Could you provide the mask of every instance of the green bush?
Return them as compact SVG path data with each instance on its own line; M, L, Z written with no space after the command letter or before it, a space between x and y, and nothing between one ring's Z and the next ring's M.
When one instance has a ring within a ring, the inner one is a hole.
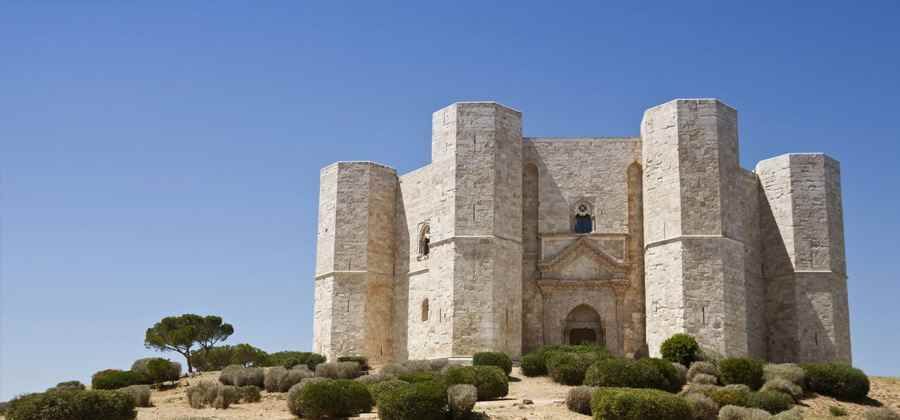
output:
M590 366L599 359L597 354L588 352L581 353L552 351L547 353L545 357L545 363L549 374L555 382L567 385L581 385L584 381L585 375Z
M578 386L570 389L566 398L566 406L571 411L586 415L591 415L591 401L593 394L598 388L587 386Z
M295 396L294 406L298 407L303 417L316 419L321 418L332 418L351 417L371 410L374 404L370 393L364 385L351 380L341 379L334 379L314 382L304 385Z
M143 358L134 362L131 368L132 371L142 376L148 382L154 384L172 381L177 381L181 375L181 366L179 363L170 361L162 358Z
M477 387L467 384L457 384L449 387L447 391L448 406L453 419L458 420L466 419L470 417L475 404L477 400Z
M835 405L831 406L829 406L829 414L832 416L836 417L840 417L847 416L848 414L847 410L845 408Z
M304 379L290 388L287 394L287 403L289 412L299 417L302 417L300 402L300 393L305 387L314 383L329 381L327 378L313 377Z
M690 367L693 362L699 360L701 352L700 347L696 341L692 336L685 334L675 334L664 341L661 346L660 350L663 358L674 363L679 363L685 366Z
M219 383L208 381L202 381L188 387L186 392L189 404L192 408L199 409L207 407L212 407L218 409L227 409L230 405L239 402L240 395L237 387L223 385Z
M863 371L846 364L838 363L816 363L800 365L806 372L806 388L811 391L843 400L860 400L866 397L870 389L870 381Z
M683 396L683 397L690 407L693 420L716 420L718 414L719 408L718 404L709 397L703 394L697 393L690 393Z
M749 408L738 406L731 405L722 407L719 413L718 420L770 420L772 416L767 412L763 410L754 408Z
M381 396L387 392L390 392L401 387L408 386L410 383L397 379L388 379L368 385L368 389L377 405L380 400Z
M500 352L480 352L473 355L473 365L478 366L496 366L503 370L506 375L510 375L512 368L512 360L507 354Z
M146 384L147 380L144 376L132 371L125 371L114 369L109 369L95 373L92 377L92 389L103 390L112 390L127 387L125 386Z
M499 368L495 366L453 366L445 369L444 380L447 385L468 384L476 386L478 393L478 401L491 400L508 395L508 378L504 372Z
M708 396L714 400L720 407L731 405L743 407L747 407L749 403L750 393L748 390L736 387L724 387L722 388L718 388L712 391Z
M246 385L238 388L239 398L241 402L248 403L253 403L261 401L261 389L254 385Z
M268 366L282 366L289 369L299 364L305 364L310 370L314 371L317 365L326 362L326 358L320 354L307 352L289 351L282 351L269 354L267 360Z
M190 358L192 366L197 370L202 372L215 371L219 371L232 364L233 352L231 346L216 346L208 349L194 352Z
M378 415L381 420L441 419L447 416L447 387L437 382L423 382L404 386L383 393L378 401Z
M780 377L776 377L765 382L760 391L765 391L780 392L789 396L796 401L802 397L803 391L801 387L794 383Z
M56 390L43 393L30 394L21 396L9 402L4 416L9 420L78 420L84 419L123 420L132 420L136 418L136 414L134 402L130 396L118 391L94 390L81 390L70 389L66 390Z
M636 363L649 365L658 370L665 380L665 384L659 384L665 386L660 389L674 393L677 393L685 383L683 377L672 363L666 360L654 358L644 358L646 359L641 359Z
M355 362L337 362L335 363L322 363L317 365L315 371L316 376L332 379L352 379L360 376L361 375L359 363Z
M609 388L600 388L593 394L591 406L594 420L643 420L647 419L664 420L681 420L690 419L692 415L690 407L685 400L674 395L662 391L649 389Z
M336 360L339 362L355 362L359 364L359 369L363 372L369 372L370 368L367 357L363 356L341 356Z
M533 353L528 353L522 357L521 364L521 368L522 374L528 377L532 377L546 375L547 371L541 354Z
M784 364L765 364L763 368L764 373L763 375L764 381L768 381L779 378L789 381L801 387L804 387L806 374L803 368L796 364L790 363L786 363Z
M663 374L658 370L655 362L643 361L635 361L624 359L604 359L593 364L588 370L585 376L584 384L589 386L608 387L641 388L652 388L664 390L669 390L671 386Z
M410 383L414 383L434 381L440 379L441 375L437 373L428 371L420 371L418 372L411 372L400 375L398 379Z
M151 389L149 385L133 385L117 390L131 397L136 407L150 407Z
M793 405L794 401L792 397L783 393L774 391L751 392L748 399L748 406L765 410L770 413L775 414L789 410Z
M759 389L763 383L763 363L757 360L749 358L727 358L720 361L718 366L722 383L727 385L732 384L743 384L748 386L754 390Z
M75 380L71 381L59 382L56 386L49 389L46 391L73 390L85 390L86 386L79 381Z

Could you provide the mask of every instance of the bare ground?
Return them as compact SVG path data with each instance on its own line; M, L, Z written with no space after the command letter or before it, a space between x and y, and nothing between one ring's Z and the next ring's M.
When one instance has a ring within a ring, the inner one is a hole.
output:
M232 405L228 410L204 409L190 409L185 392L187 385L199 380L216 380L218 373L204 373L197 377L182 380L179 387L164 391L154 391L152 398L153 407L138 409L138 420L232 420L243 419L292 420L293 416L287 411L286 394L271 394L264 392L262 401L258 403ZM528 378L521 375L518 368L514 368L509 395L503 400L480 402L476 405L476 411L484 414L491 419L518 420L541 420L558 419L563 420L590 419L590 417L567 411L564 401L570 387L557 384L545 377ZM836 405L845 408L850 415L841 419L859 419L864 411L875 406L884 405L900 412L900 378L871 377L870 400L863 404L843 402L822 396L813 396L802 401L801 407L805 418L816 419L838 419L829 415L829 407ZM376 413L365 413L360 418L377 419Z

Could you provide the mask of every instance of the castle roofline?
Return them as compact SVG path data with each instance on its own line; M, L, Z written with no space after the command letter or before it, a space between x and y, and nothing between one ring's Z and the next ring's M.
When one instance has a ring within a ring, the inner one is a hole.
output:
M322 172L327 169L335 166L352 164L355 165L364 165L375 166L390 170L396 174L396 169L390 166L380 163L372 161L337 161L326 166L321 169Z
M688 102L692 101L697 102L715 102L723 105L733 110L736 109L725 102L717 98L675 98L664 103L648 108L647 111L657 108L665 106L674 102Z
M490 104L497 105L515 112L521 114L523 113L517 109L495 101L457 101L452 103L448 106L463 104Z

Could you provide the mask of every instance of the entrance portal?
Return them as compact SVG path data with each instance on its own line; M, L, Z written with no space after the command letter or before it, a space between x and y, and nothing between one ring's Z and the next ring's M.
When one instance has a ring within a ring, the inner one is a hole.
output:
M564 336L569 345L574 345L584 344L601 345L605 345L604 335L600 315L591 306L583 304L578 306L571 311L566 318L565 325Z

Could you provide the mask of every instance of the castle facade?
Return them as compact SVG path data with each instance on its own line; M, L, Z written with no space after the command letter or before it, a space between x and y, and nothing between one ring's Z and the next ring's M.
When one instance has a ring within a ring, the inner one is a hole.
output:
M729 356L751 356L778 362L851 360L839 163L825 154L788 154L761 161L752 172L739 166L737 112L716 99L678 99L646 110L638 137L561 139L522 137L522 113L493 102L458 102L432 114L432 163L402 176L390 167L370 162L339 162L321 169L315 284L314 350L331 358L343 355L365 355L375 362L466 356L485 350L508 352L514 357L544 344L597 343L620 355L658 355L661 342L679 331L694 335L703 346Z

